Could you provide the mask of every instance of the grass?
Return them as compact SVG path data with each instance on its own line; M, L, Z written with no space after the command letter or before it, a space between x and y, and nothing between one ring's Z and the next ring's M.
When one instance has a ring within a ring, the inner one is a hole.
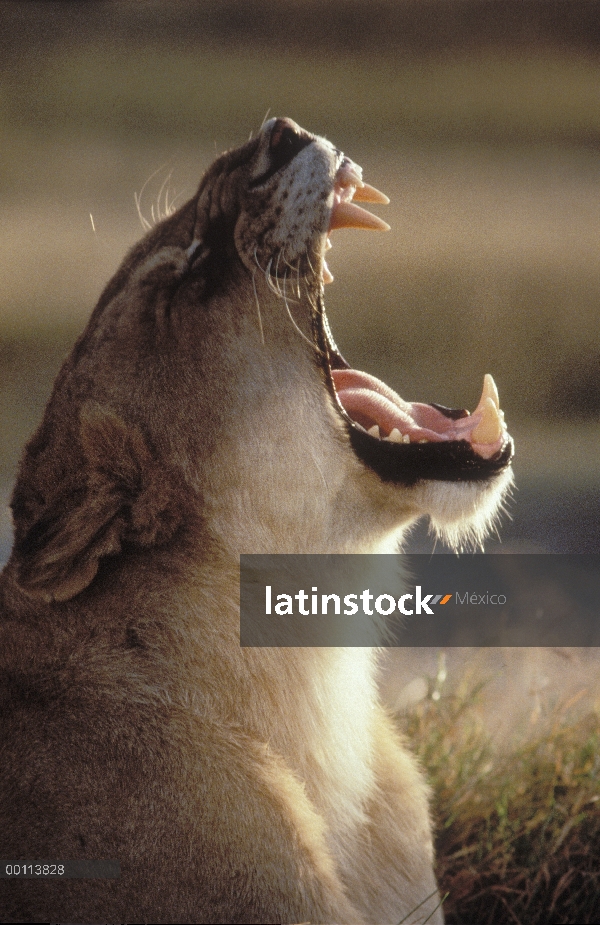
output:
M569 702L556 710L547 730L501 754L493 747L482 716L477 686L451 693L443 693L443 674L430 682L429 696L402 718L402 726L417 745L419 757L429 774L433 788L437 830L437 872L441 894L449 894L444 904L447 925L562 925L566 923L596 923L600 921L600 716L594 712L574 718Z

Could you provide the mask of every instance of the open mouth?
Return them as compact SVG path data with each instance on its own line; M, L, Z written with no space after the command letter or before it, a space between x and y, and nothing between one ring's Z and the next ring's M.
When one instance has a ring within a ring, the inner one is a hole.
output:
M422 478L450 481L468 481L488 479L509 464L513 454L513 444L505 425L494 380L490 374L485 376L481 398L473 414L464 409L450 409L438 404L405 401L391 388L374 376L350 368L336 347L323 310L319 334L322 348L326 356L327 378L338 408L347 423L352 444L358 456L384 479L411 484ZM334 187L334 200L325 248L326 252L332 245L328 234L338 228L351 227L372 230L389 230L388 224L359 206L357 202L388 203L389 199L382 193L363 182L361 168L345 157L336 175ZM324 284L332 282L333 277L323 258L322 280Z

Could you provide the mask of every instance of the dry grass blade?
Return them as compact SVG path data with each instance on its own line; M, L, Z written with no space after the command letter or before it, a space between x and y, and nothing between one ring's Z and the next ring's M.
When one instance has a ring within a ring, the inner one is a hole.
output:
M434 790L438 832L437 871L440 887L448 895L444 905L447 925L561 925L600 922L600 718L595 711L577 718L569 717L565 708L556 709L550 729L501 755L492 746L478 701L479 689L472 689L466 696L444 694L436 700L429 697L401 720L429 773ZM438 689L432 682L430 693Z

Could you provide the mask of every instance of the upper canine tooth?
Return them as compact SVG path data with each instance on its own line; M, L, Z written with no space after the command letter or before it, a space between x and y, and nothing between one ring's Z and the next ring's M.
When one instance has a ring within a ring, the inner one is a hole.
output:
M488 396L478 407L477 412L482 415L479 422L471 433L471 441L476 443L489 444L495 443L502 434L502 425L497 406L492 397Z
M357 187L353 197L353 201L359 201L386 204L389 204L390 200L386 195L371 185L363 183L363 184Z
M355 185L360 187L364 186L362 178L362 169L351 161L347 160L342 166L338 172L336 179L339 182L345 185Z
M331 213L329 231L339 228L350 227L360 228L370 230L390 230L390 226L380 218L368 212L352 202L340 201L334 205Z

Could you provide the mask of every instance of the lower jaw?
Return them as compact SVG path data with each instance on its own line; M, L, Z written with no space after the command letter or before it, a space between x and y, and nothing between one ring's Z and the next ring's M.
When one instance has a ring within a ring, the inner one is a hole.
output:
M473 446L468 440L445 440L422 442L394 442L372 436L348 414L338 396L331 371L349 369L349 365L338 350L332 337L326 317L323 310L318 340L320 348L326 355L328 385L340 414L344 420L352 448L359 459L384 481L407 486L411 486L422 480L436 480L448 482L484 482L491 479L509 466L515 451L512 440L505 429L496 444L484 444L482 454L477 443ZM467 414L461 409L454 410L446 409L449 417L462 417Z
M509 437L500 452L490 460L478 455L467 441L450 441L441 443L405 444L400 445L385 441L377 441L352 422L344 415L351 444L356 455L384 481L411 486L422 480L437 480L449 482L481 482L489 480L507 468L513 456L513 444Z

